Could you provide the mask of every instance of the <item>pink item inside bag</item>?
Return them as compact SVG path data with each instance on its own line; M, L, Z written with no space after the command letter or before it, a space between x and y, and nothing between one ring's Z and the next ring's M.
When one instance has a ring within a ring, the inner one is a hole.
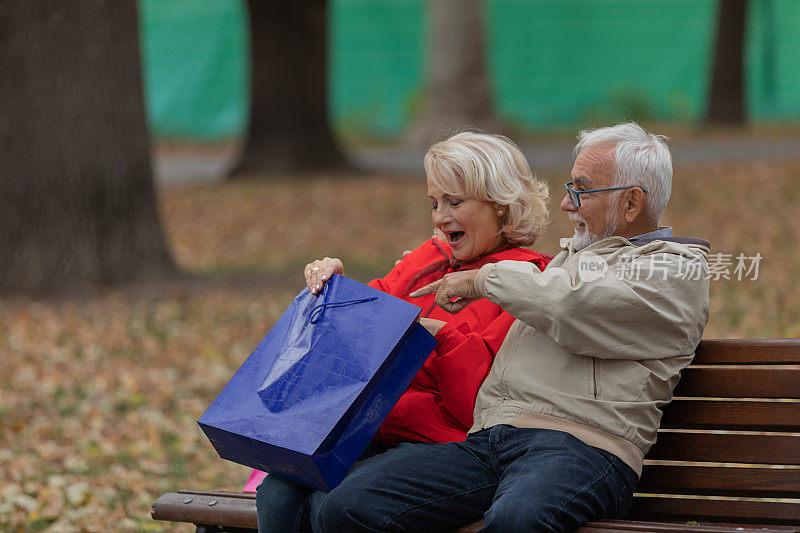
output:
M251 474L247 481L243 490L243 492L248 492L255 493L257 488L261 483L267 474L264 472L254 469Z

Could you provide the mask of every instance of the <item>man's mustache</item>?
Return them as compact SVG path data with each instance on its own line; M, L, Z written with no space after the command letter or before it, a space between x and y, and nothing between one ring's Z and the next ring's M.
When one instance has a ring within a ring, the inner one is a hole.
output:
M584 218L578 214L573 212L568 212L570 213L567 213L571 221L581 222L585 224L586 222Z

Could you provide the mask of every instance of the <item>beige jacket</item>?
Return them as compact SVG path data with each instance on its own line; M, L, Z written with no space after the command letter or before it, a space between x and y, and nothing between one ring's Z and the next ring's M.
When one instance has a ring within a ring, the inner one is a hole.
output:
M566 238L562 243L565 247L542 272L532 263L503 261L481 267L475 281L475 290L516 317L476 398L473 432L500 424L551 429L569 432L586 443L613 453L640 474L643 456L655 442L663 405L669 402L682 370L690 363L708 318L709 302L707 242L688 238L686 244L660 239L638 246L621 237L611 237L575 252Z

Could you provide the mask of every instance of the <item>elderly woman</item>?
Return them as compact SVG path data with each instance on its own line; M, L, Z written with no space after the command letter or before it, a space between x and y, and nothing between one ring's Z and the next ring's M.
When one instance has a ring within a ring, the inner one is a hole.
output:
M521 247L531 245L547 223L547 186L534 175L520 150L509 140L500 136L465 132L433 145L426 154L424 163L434 226L442 239L434 237L408 254L384 277L372 281L368 285L422 307L421 323L438 339L438 344L383 423L354 469L366 460L400 443L432 443L464 440L471 425L476 395L513 320L502 308L484 299L472 303L453 316L434 304L434 293L413 299L409 294L455 271L479 268L485 264L504 260L531 261L542 270L551 258ZM273 476L267 476L257 489L259 531L297 531L308 528L310 489ZM303 273L311 293L318 294L333 274L345 274L341 260L327 257L308 264Z

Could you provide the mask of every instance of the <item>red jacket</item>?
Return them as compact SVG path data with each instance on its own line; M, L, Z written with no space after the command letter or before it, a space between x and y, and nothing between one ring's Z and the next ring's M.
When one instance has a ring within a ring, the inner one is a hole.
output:
M521 248L514 248L489 255L455 269L450 266L451 249L446 242L430 239L407 256L384 277L371 281L369 285L423 308L421 316L448 322L436 335L438 344L379 429L374 439L391 444L409 441L434 442L463 441L473 422L474 403L479 387L488 373L494 357L514 319L499 306L485 299L474 302L454 316L434 304L435 293L412 299L408 294L454 271L477 269L485 264L506 260L530 261L543 270L552 257Z

